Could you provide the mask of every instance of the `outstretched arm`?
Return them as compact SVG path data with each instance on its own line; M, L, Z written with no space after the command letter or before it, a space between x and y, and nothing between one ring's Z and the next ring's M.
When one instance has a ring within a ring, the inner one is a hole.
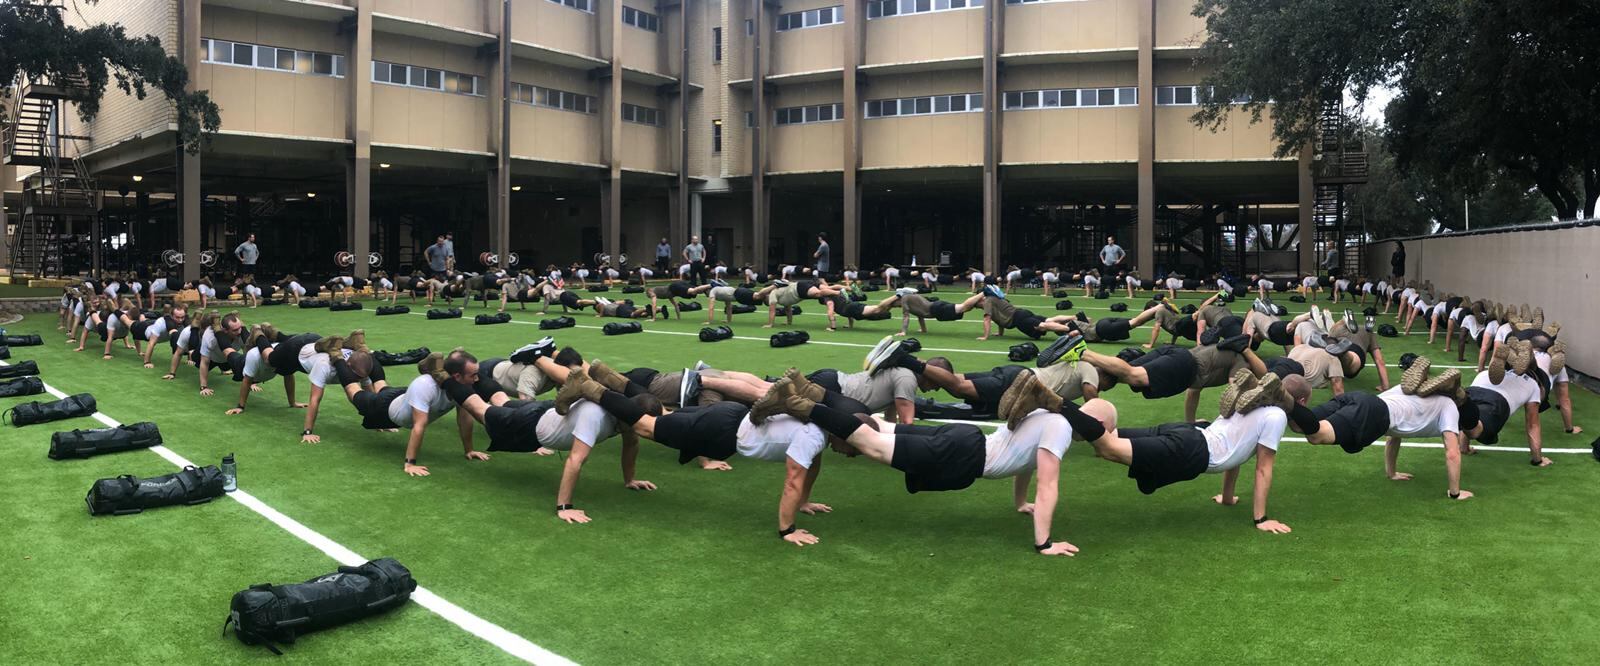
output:
M1036 547L1050 541L1049 547L1036 551L1042 555L1062 555L1073 556L1079 551L1077 547L1065 541L1052 541L1051 536L1053 516L1058 500L1058 487L1061 461L1051 451L1041 448L1036 450L1036 463L1038 479L1033 512L1033 542Z
M1280 534L1289 533L1291 528L1280 521L1267 519L1267 503L1271 485L1276 451L1258 444L1255 485L1253 491L1253 518L1256 522L1256 529Z

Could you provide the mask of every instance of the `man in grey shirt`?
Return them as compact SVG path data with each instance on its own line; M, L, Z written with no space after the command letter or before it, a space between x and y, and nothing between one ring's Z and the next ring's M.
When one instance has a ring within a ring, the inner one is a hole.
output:
M706 252L705 247L701 243L698 234L690 238L690 243L684 246L682 250L683 259L690 264L690 271L689 280L692 285L699 286L705 282L705 260Z
M426 248L425 255L430 271L435 278L442 278L446 274L448 267L447 261L449 256L446 237L441 235L436 238L436 243Z
M255 241L255 234L247 234L247 239L235 248L234 253L241 264L241 274L253 276L260 253Z
M453 232L447 231L444 235L444 246L447 263L446 268L453 271L456 257L454 250L453 239Z
M1099 255L1103 265L1108 269L1114 268L1120 264L1125 257L1125 251L1117 244L1114 236L1108 236L1106 240L1106 244L1102 249Z
M824 232L820 232L817 237L819 245L813 256L816 262L815 266L819 276L824 276L829 273L831 266L831 248L827 241L827 234Z

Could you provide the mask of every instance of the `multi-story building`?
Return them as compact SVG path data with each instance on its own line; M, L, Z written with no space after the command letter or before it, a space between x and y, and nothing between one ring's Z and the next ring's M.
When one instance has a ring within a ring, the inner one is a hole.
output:
M411 262L436 233L452 230L470 268L481 251L516 252L524 265L562 264L620 253L648 262L658 239L701 234L729 265L806 261L818 232L828 232L837 264L935 263L996 268L1008 263L1088 261L1109 232L1117 234L1133 262L1150 272L1160 264L1218 262L1223 228L1237 249L1252 224L1283 222L1311 227L1311 158L1276 158L1269 122L1253 124L1242 110L1217 130L1193 125L1206 65L1197 59L1205 28L1187 0L793 0L789 2L593 0L123 0L81 6L71 20L122 23L132 34L154 33L190 66L192 83L221 106L222 128L197 155L176 150L173 110L158 94L140 101L112 89L91 124L62 111L58 123L102 191L127 193L104 198L105 232L145 254L230 247L246 230L260 233L266 261L306 271L333 270L327 247L384 254L390 266ZM1309 265L1311 243L1301 243L1300 264Z

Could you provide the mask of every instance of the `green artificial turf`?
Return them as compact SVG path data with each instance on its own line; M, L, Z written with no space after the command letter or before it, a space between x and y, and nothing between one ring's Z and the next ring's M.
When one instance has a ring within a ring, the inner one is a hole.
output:
M31 287L13 284L0 284L0 298L61 297L62 289L58 287Z
M637 475L661 486L651 494L622 489L615 439L591 456L575 499L595 522L566 526L552 515L562 459L504 453L487 462L464 461L451 418L431 430L421 456L434 475L413 479L400 472L405 435L364 431L347 401L332 393L324 403L317 446L298 443L302 412L286 407L278 379L254 396L245 415L226 416L238 386L217 375L218 396L198 398L193 367L166 383L120 348L114 361L68 351L48 314L5 328L45 334L46 346L13 349L13 360L36 359L46 381L66 393L91 392L111 419L160 423L168 448L202 465L237 453L242 489L364 557L395 557L434 593L555 653L583 663L952 663L1588 662L1600 648L1600 591L1587 571L1600 530L1595 461L1587 455L1553 454L1554 467L1532 469L1524 452L1484 452L1466 460L1462 482L1477 498L1448 501L1440 450L1405 449L1399 467L1417 475L1407 483L1384 478L1381 445L1357 455L1285 441L1276 469L1269 512L1295 529L1287 536L1259 532L1250 524L1248 464L1241 476L1238 507L1212 504L1221 477L1210 475L1143 496L1119 466L1096 459L1081 441L1067 455L1053 536L1083 549L1075 559L1034 556L1030 519L1014 511L1009 482L981 481L963 492L907 495L897 472L869 461L827 453L814 496L835 512L799 521L823 541L800 550L774 536L783 468L735 457L731 473L676 465L676 452L645 441ZM0 431L0 581L0 622L9 663L218 663L272 658L268 652L218 636L231 594L255 582L297 582L334 569L337 563L234 501L150 511L136 516L90 518L80 498L97 477L169 474L174 466L149 451L59 463L45 458L51 431L100 425L82 420ZM555 339L620 368L677 369L703 359L716 366L776 375L787 367L858 369L865 350L898 321L827 333L810 302L797 322L814 340L800 347L769 349L758 314L735 317L738 339L706 345L694 337L705 316L645 325L646 334L604 338L587 315ZM414 603L386 616L305 637L289 653L306 663L492 663L512 658ZM409 316L377 317L368 309L349 313L274 307L243 311L247 323L268 320L287 332L341 333L362 326L373 349L466 347L484 358L540 337L537 313L511 308L518 323L478 327L465 320L427 321L419 304ZM1002 364L1016 334L978 343L978 312L962 322L930 323L922 357L943 353L963 372ZM1119 387L1107 393L1129 426L1182 420L1182 397L1151 402ZM1575 388L1576 416L1588 435L1564 435L1554 409L1543 418L1546 447L1585 447L1600 429L1596 395ZM1424 351L1425 336L1383 341L1391 364L1405 351ZM1013 294L1020 304L1044 312L1055 299ZM1109 302L1073 297L1080 309L1102 317ZM1522 420L1515 417L1500 443L1522 445ZM1348 386L1371 391L1378 379L1370 368ZM391 383L406 384L410 369L390 368ZM1211 389L1201 403L1204 418L1220 389Z

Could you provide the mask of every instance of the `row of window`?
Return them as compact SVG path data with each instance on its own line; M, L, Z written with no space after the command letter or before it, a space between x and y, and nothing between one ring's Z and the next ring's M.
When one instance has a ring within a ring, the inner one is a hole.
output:
M837 103L783 108L776 109L775 124L782 125L827 122L843 119L843 105Z
M1131 87L1116 88L1061 89L1005 92L1003 108L1007 110L1019 109L1081 107L1137 106L1137 88Z
M345 75L345 57L341 55L283 48L220 40L201 39L202 60L208 62L324 76L341 77Z
M983 95L979 93L928 96L868 101L865 105L865 118L872 118L981 111L983 107Z
M1156 90L1157 105L1199 105L1209 100L1214 94L1214 90L1208 86L1158 86ZM1234 104L1244 104L1251 101L1250 95L1236 95L1229 101Z
M597 113L598 107L596 97L521 83L513 83L512 101L536 106L589 114Z
M624 5L622 8L622 22L629 25L652 32L659 32L659 16Z
M626 103L622 103L621 107L622 121L654 126L659 126L663 124L663 115L660 110Z
M372 81L382 83L421 88L458 94L480 96L484 94L480 86L480 76L429 68L377 61L372 62Z
M592 0L548 0L558 5L562 5L582 11L592 13L594 12Z
M904 15L982 7L985 0L870 0L867 4L867 16L868 20L900 15Z
M842 5L781 14L777 18L777 31L786 31L843 23Z

